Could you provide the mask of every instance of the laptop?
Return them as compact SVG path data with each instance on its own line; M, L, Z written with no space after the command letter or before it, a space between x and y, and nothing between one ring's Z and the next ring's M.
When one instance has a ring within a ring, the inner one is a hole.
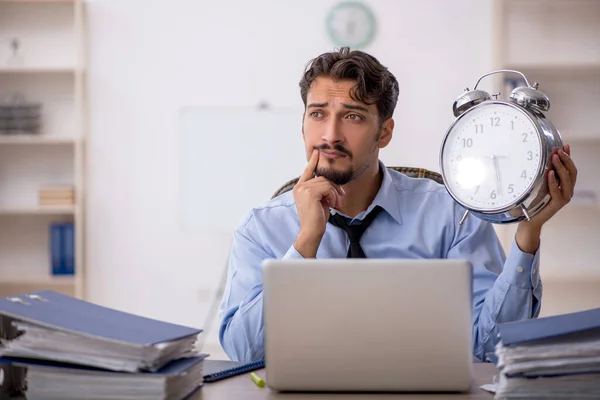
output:
M266 383L271 389L281 391L458 392L468 392L471 387L472 365L472 266L467 260L431 259L323 259L281 260L272 259L263 261L263 295Z

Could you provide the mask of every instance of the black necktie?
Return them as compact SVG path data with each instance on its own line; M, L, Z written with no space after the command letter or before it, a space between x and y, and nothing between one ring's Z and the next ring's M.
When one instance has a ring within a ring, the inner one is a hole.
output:
M366 257L360 245L360 240L363 234L373 221L376 216L383 209L379 206L376 206L361 222L360 224L350 224L350 219L338 214L331 214L329 218L329 222L346 232L350 241L350 245L348 251L347 258L366 258Z

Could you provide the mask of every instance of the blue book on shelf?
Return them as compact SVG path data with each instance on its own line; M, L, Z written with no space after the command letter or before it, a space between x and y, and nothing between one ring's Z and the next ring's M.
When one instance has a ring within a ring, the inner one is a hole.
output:
M75 271L75 240L74 223L52 223L50 226L50 251L51 271L52 275L74 275Z
M64 265L64 273L72 276L75 272L75 240L74 223L66 223L61 226L62 230L62 246Z
M132 314L102 306L49 290L45 290L17 296L0 298L0 316L5 316L44 327L73 334L84 336L102 341L121 343L138 347L149 347L165 342L169 342L197 335L203 331L200 329L174 324Z
M51 223L49 231L50 239L49 243L50 255L51 271L52 275L64 275L65 268L62 247L63 240L62 239L62 227L60 223Z

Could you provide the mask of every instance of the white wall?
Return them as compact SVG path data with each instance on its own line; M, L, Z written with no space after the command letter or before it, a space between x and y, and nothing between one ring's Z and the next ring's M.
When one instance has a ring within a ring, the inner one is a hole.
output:
M178 115L182 107L193 105L252 106L263 100L280 107L301 107L297 82L308 59L334 47L325 34L325 16L334 0L273 1L125 0L115 1L87 0L89 67L90 137L88 145L87 232L87 288L90 301L157 318L201 327L227 256L231 231L185 233L180 225L180 175ZM395 0L373 0L368 2L377 14L379 31L375 42L368 49L395 73L401 86L394 141L381 157L387 164L416 165L439 170L437 159L441 138L453 118L451 108L454 99L492 66L492 0ZM234 188L207 188L207 192L222 196L238 196ZM227 168L227 158L247 149L223 150L223 160L214 170ZM285 132L291 138L301 132ZM220 213L228 210L209 210Z

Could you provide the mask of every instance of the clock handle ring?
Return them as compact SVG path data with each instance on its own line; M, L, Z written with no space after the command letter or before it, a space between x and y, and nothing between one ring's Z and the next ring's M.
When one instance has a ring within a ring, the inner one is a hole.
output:
M528 81L524 74L518 71L514 70L495 70L497 71L492 71L485 74L480 77L476 83L474 89L472 90L476 90L477 87L481 80L487 76L498 73L504 73L509 72L518 74L522 76L525 81L526 85L529 87L531 86Z

